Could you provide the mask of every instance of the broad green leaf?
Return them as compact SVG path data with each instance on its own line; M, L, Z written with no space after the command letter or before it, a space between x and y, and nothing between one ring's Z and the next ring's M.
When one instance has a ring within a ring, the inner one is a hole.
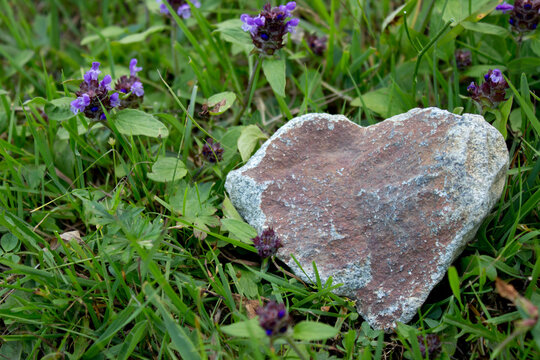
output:
M234 126L228 128L227 132L223 135L219 141L222 145L224 149L223 160L223 164L227 165L238 153L237 148L238 150L238 140L241 135L242 131L246 126Z
M496 120L493 125L503 136L506 141L507 137L507 124L512 106L513 102L513 97L511 97L500 106L500 111L497 110L493 112L496 116Z
M228 231L231 238L236 239L249 244L252 244L251 238L252 239L257 236L257 231L251 226L243 221L232 219L221 219L222 230Z
M151 27L145 31L140 33L134 34L129 35L125 37L118 41L121 44L130 44L144 41L147 37L149 35L153 33L165 30L168 26L160 25L156 25Z
M241 337L261 339L265 338L267 336L264 330L259 324L258 320L255 318L250 320L242 321L238 322L230 325L222 326L221 331L228 335L237 337Z
M376 113L382 117L386 117L405 112L407 109L398 100L400 95L391 89L389 88L381 88L362 95L362 99L366 107L370 110ZM363 106L360 98L355 98L351 103L352 106Z
M165 125L151 115L139 110L131 109L126 109L121 111L120 111L113 117L114 123L120 133L129 136L143 135L146 136L159 138L168 137L169 132Z
M19 241L16 236L10 233L5 233L1 238L0 243L2 248L5 252L9 252L15 249L18 245Z
M286 67L285 58L276 60L272 59L264 59L263 62L262 67L266 78L270 84L273 90L278 96L285 97L286 75Z
M458 274L456 268L452 265L448 270L448 277L451 289L454 295L459 302L462 307L464 307L463 306L460 295L460 283Z
M225 218L234 219L239 221L243 221L243 219L236 209L227 195L226 194L222 204L222 208L223 214Z
M52 100L44 107L44 111L51 120L64 121L70 119L76 115L71 111L71 102L76 99L68 97L63 97L61 98Z
M456 22L460 22L467 18L472 14L478 11L482 6L488 2L488 0L475 0L471 2L471 0L449 0L448 2L440 1L436 2L439 13L443 6L445 10L442 17L443 22L446 22L452 20ZM471 14L469 11L469 4L471 4Z
M303 321L294 326L294 331L293 336L295 339L309 341L315 341L328 339L334 337L339 333L339 329L337 329L327 324L318 322L310 321Z
M488 34L493 35L504 38L509 35L508 29L492 24L481 22L474 22L464 21L460 24L466 29L478 33Z
M43 106L49 104L49 101L48 101L42 97L35 97L35 98L28 100L23 103L24 106L34 105L39 106ZM1 94L1 89L0 91L0 96Z
M217 29L214 32L220 33L222 39L233 44L238 45L232 48L240 48L237 50L249 52L252 47L253 47L251 38L248 33L242 30L242 21L239 19L230 19L215 25Z
M249 125L243 129L237 143L239 152L240 152L243 161L245 162L249 159L259 140L269 138L255 125Z
M127 30L118 26L110 26L105 28L99 33L102 35L94 34L90 35L83 38L80 43L81 46L84 46L93 42L100 40L102 36L108 39L117 37L125 33L126 31Z
M148 178L154 181L159 182L170 182L182 179L187 173L187 170L184 163L180 160L174 157L159 157L157 161L153 164L152 168L152 172L147 174Z
M237 98L235 93L228 91L229 92L224 92L214 95L209 98L207 103L210 115L219 115L223 113L227 110L233 105Z

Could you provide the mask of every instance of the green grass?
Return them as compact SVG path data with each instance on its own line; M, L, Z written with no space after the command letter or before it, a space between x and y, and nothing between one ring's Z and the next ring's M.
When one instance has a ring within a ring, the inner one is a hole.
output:
M162 16L155 1L61 1L0 0L0 359L271 359L304 357L314 359L409 359L421 357L418 335L439 334L443 348L441 359L537 359L540 352L540 322L519 323L530 318L522 301L516 306L494 290L496 277L511 283L524 298L539 307L540 243L540 125L537 107L540 85L540 32L529 33L520 42L509 29L508 16L492 11L500 1L438 0L434 1L346 0L297 1L300 30L273 59L264 59L250 90L247 85L258 64L248 35L240 30L240 14L256 14L265 2L205 0L190 20ZM458 113L479 111L467 96L466 86L494 67L502 70L511 85L506 97L514 99L502 117L487 111L484 117L506 135L511 164L502 198L458 260L408 325L400 324L395 335L372 330L357 313L353 301L332 294L333 283L304 284L278 262L261 260L252 246L253 229L243 222L225 194L224 181L228 171L241 166L264 140L292 117L311 112L341 113L364 127L414 107L437 106ZM127 65L132 57L138 58L145 90L144 104L136 114L113 111L105 125L92 123L68 111L80 78L94 60L102 62L102 72L117 77L128 72ZM285 303L296 325L289 338L270 340L250 318L255 306L269 299ZM200 150L209 136L224 144L224 160L214 165L203 161ZM227 109L220 115L201 116L202 105L217 93L227 97ZM328 47L323 56L314 55L300 34L304 32L328 36ZM472 50L473 66L460 72L452 55L458 47Z

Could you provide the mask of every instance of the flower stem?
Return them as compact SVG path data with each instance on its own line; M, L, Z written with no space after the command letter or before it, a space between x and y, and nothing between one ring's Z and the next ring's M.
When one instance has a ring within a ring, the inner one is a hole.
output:
M294 342L290 337L291 336L285 336L285 340L296 353L301 360L307 360L301 352Z
M256 78L257 78L261 68L263 59L262 55L259 55L256 59L253 72L250 78L247 89L248 94L248 99L244 103L240 111L234 121L234 125L238 124L242 116L251 103L255 89L254 85L256 82Z

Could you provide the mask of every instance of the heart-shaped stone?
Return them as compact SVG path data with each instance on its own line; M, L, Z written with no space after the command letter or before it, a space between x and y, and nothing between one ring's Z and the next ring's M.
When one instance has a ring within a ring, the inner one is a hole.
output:
M472 237L502 193L508 161L508 152L502 135L480 116L468 114L460 116L435 108L413 110L368 127L360 127L344 117L324 114L310 114L293 119L277 131L242 168L228 173L226 188L233 203L245 219L259 231L272 227L284 243L277 255L299 276L308 281L315 279L312 262L316 263L319 275L323 283L331 276L334 284L344 283L335 293L356 299L359 313L375 328L390 331L400 322L410 321L436 284L442 279L448 268ZM303 270L298 267L292 256L297 259Z

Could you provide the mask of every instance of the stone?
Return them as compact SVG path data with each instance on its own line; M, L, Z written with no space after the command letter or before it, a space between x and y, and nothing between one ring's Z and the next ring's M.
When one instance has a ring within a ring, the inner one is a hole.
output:
M243 167L228 174L225 186L232 202L246 221L258 230L273 228L284 243L276 255L306 282L315 280L313 261L323 283L331 276L334 284L342 283L335 293L355 300L359 312L372 327L391 332L398 322L409 322L452 263L474 236L478 228L500 197L504 187L509 155L503 137L479 115L467 114L460 116L435 108L413 110L368 127L361 127L341 115L309 114L291 120L268 139ZM302 269L293 260L297 259Z

